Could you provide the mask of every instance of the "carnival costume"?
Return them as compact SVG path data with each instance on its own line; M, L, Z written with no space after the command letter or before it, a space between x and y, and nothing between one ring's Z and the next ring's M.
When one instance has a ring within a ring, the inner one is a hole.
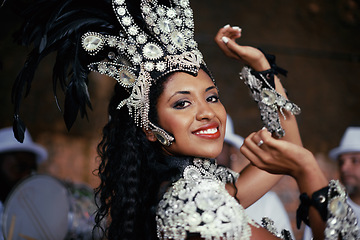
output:
M55 50L57 54L53 75L54 93L58 82L65 91L64 117L67 128L70 129L79 111L82 116L86 116L86 107L91 107L90 99L87 87L88 81L87 76L91 70L115 79L128 93L118 104L118 109L126 107L138 127L152 130L162 145L170 146L175 139L163 129L149 121L149 88L160 78L172 72L181 71L196 75L201 68L207 71L205 63L194 39L194 30L193 13L188 0L170 0L163 4L155 0L141 0L140 9L129 8L129 4L124 0L101 0L97 1L77 0L58 1L54 0L38 0L25 12L26 22L20 35L20 43L27 45L34 44L34 48L13 87L13 99L15 103L14 132L17 139L23 142L25 127L19 116L19 106L25 90L29 92L35 70L41 60ZM184 239L190 234L197 234L206 239L249 239L251 235L250 225L258 226L247 217L241 205L225 190L225 183L235 183L236 176L230 170L217 166L213 160L199 159L191 159L180 164L180 175L170 183L159 203L156 217L158 237L166 239ZM293 114L300 114L300 108L276 92L274 82L274 74L278 73L275 63L268 58L272 68L263 72L257 72L246 66L240 76L249 87L255 100L259 106L263 123L270 131L281 138L285 133L280 124L278 111L286 110ZM328 230L327 239L332 239L337 234L351 237L354 222L350 210L344 201L346 197L335 182L331 182L328 195L323 196L320 203L316 205L321 212L329 206L330 211L326 211L324 220L328 219ZM319 201L304 201L299 211L302 220L306 221L308 206ZM270 220L265 219L264 226L276 235ZM341 205L340 217L336 210ZM345 220L339 221L341 216L346 216ZM290 236L283 233L285 240ZM341 229L347 229L347 235ZM333 204L334 199L338 200Z

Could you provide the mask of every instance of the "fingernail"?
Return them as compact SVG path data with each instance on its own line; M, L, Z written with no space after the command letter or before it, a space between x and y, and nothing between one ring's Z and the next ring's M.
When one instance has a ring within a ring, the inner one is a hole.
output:
M267 129L265 126L262 128L262 130Z
M222 40L226 45L228 43L229 39L230 38L228 38L224 36L223 35Z
M233 26L232 28L239 31L240 32L243 30L241 28L237 26Z
M223 27L224 28L229 28L231 26L228 24Z

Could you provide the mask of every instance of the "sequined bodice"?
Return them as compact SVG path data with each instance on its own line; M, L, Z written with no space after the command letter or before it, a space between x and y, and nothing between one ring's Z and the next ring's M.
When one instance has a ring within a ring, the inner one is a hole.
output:
M225 184L234 180L237 176L232 173L229 169L219 166L210 160L195 158L192 163L183 170L182 177L171 186L164 195L158 205L156 220L159 239L185 239L188 233L198 233L203 239L249 239L251 235L250 223L255 226L255 223L246 215L242 206L229 194L225 188Z

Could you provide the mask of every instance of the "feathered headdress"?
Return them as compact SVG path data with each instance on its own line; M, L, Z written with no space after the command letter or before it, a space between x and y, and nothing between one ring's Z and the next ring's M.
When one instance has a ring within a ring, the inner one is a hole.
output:
M131 94L120 102L118 108L127 106L130 114L138 126L153 130L163 144L170 145L173 138L162 129L150 122L148 118L149 106L149 95L150 86L159 78L171 72L178 71L185 71L196 75L202 65L206 65L194 39L194 30L193 13L188 0L170 0L168 5L160 5L157 0L126 1L122 0L100 0L96 1L76 0L57 1L53 0L37 0L23 13L26 20L19 37L21 44L27 45L34 44L34 48L30 54L13 87L13 100L15 104L14 123L14 132L17 139L22 142L24 136L25 126L19 116L19 108L21 99L25 90L25 96L28 94L36 68L41 60L50 53L56 51L57 55L53 73L53 89L56 97L56 86L58 82L65 91L64 120L68 129L72 126L79 111L82 118L86 115L86 107L92 108L87 87L89 71L95 71L113 78Z

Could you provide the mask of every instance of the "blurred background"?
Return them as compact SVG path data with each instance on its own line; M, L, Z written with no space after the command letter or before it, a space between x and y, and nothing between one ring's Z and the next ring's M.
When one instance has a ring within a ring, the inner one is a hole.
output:
M208 65L217 81L221 94L221 99L227 110L233 119L236 133L244 137L262 127L257 106L249 96L249 91L237 76L242 66L236 61L226 58L214 43L213 39L218 29L227 24L241 27L243 36L238 43L260 47L267 52L276 55L278 65L288 70L288 77L280 77L289 94L289 98L301 107L303 113L297 117L304 146L313 152L329 178L336 178L336 166L327 156L329 150L337 146L343 133L348 125L360 125L360 0L272 0L266 1L252 0L230 0L226 1L204 0L193 0L191 4L194 10L196 39ZM36 74L30 94L23 102L20 111L21 115L35 141L43 145L49 152L49 158L40 168L40 172L47 173L62 179L87 183L93 187L97 186L98 180L92 173L97 168L96 147L101 136L101 130L107 119L107 106L115 80L92 74L89 89L92 100L93 110L88 112L88 120L79 118L69 133L62 119L62 113L57 107L53 94L51 76L54 56L49 56L41 64ZM19 25L19 19L6 10L6 7L0 10L1 33L0 38L0 127L11 126L12 120L13 106L11 102L11 86L30 49L13 44L12 35ZM303 229L295 230L295 212L299 202L295 182L286 176L275 188L286 208L293 223L293 228L297 239L301 239ZM62 90L57 89L61 108L63 97Z

